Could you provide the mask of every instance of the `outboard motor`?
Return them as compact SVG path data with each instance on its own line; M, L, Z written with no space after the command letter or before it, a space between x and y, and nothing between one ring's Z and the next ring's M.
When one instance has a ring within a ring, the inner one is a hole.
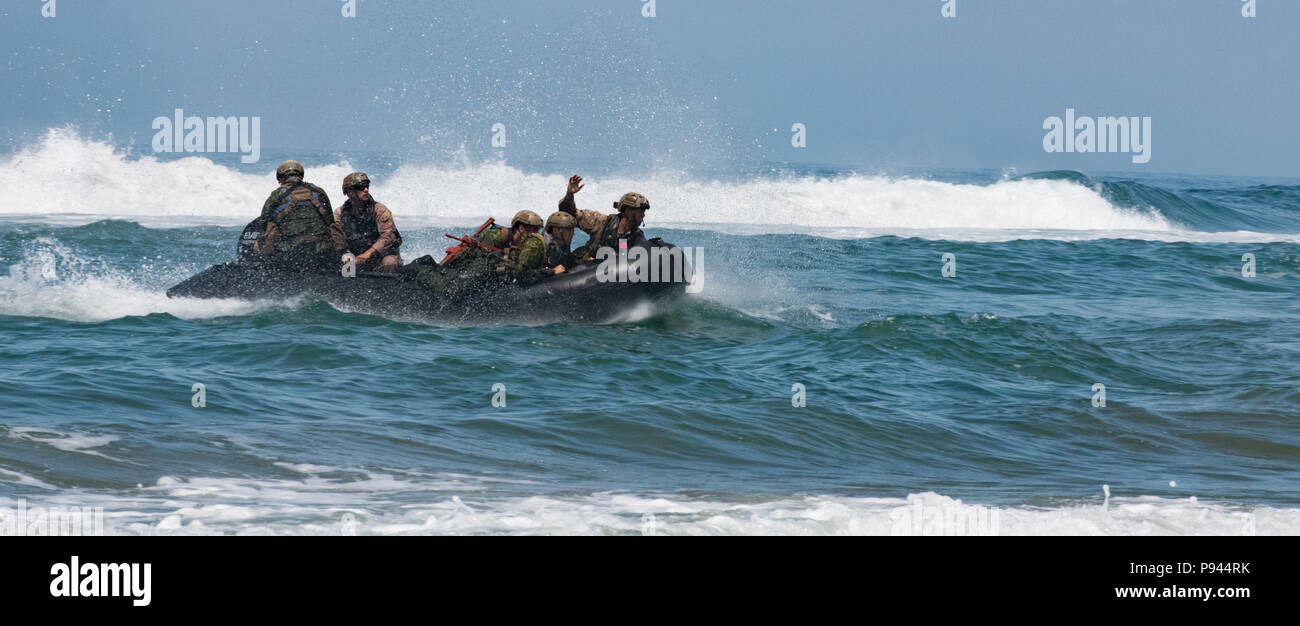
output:
M237 262L242 264L255 262L259 256L254 247L261 234L257 227L258 218L247 225L240 237L237 244Z

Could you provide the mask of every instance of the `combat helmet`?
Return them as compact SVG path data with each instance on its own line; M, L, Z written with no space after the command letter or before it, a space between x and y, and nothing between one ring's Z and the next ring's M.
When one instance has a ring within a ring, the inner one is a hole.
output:
M547 219L545 227L548 232L553 228L572 228L576 227L576 219L570 214L566 212L560 211L553 214Z
M619 201L615 202L613 206L621 213L625 210L632 209L640 209L649 210L650 204L648 200L642 195L638 193L626 193Z
M345 193L355 187L367 187L370 185L370 181L367 175L362 172L354 172L347 175L343 181L343 190Z
M534 212L527 210L522 210L515 214L511 222L511 230L515 229L519 223L523 223L527 225L534 226L540 229L544 225L540 216Z
M278 181L283 181L290 178L295 178L302 179L305 175L305 171L302 165L298 162L294 160L287 160L279 165L276 171L276 177Z

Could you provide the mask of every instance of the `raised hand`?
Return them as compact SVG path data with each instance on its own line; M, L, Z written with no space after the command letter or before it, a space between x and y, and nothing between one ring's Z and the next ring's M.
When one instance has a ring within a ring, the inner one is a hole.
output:
M586 186L582 184L583 178L578 175L574 175L569 180L567 188L567 195L571 197Z

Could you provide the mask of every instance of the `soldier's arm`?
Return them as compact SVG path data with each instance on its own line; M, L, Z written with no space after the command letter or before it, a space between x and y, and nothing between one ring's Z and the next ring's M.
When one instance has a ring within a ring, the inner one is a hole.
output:
M609 218L600 212L589 210L579 210L575 216L578 228L590 236L593 236L605 227L605 220Z
M573 255L576 261L580 263L586 261L595 254L600 244L598 237L605 227L605 219L617 219L617 216L607 216L596 211L582 210L577 217L579 227L588 234L589 240L584 245L573 251Z
M582 177L575 175L569 179L565 195L560 202L558 206L559 211L568 213L576 216L578 210L574 198L575 194L585 187L582 183Z
M312 185L312 189L320 196L320 200L322 204L324 213L323 217L334 215L332 204L327 193L323 189L318 186Z
M257 221L258 240L254 243L253 250L263 254L272 254L278 237L274 232L273 211L274 207L280 203L286 191L284 187L279 187L271 193L264 203L261 213Z
M315 185L308 185L319 197L320 203L320 216L326 224L326 228L335 253L342 253L347 251L346 236L343 231L341 223L337 218L328 195L323 189Z
M396 232L395 223L390 210L386 206L381 203L376 203L375 208L376 222L380 235L369 251L377 254L391 247L396 240Z
M266 225L272 217L272 211L274 207L280 200L285 190L281 187L272 192L268 198L264 203L258 222L258 230L264 233Z

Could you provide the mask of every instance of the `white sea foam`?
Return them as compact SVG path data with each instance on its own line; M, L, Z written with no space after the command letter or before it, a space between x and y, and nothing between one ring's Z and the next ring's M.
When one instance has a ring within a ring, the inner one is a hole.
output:
M0 481L14 483L46 489L56 489L55 486L30 476L20 473L0 468Z
M977 241L1044 238L1070 240L1125 238L1171 241L1243 242L1300 241L1300 234L1193 232L1180 227L1156 212L1115 207L1092 188L1065 180L1016 180L977 185L871 175L765 178L729 182L693 179L683 173L591 178L578 198L581 207L605 211L624 192L635 189L653 199L647 227L707 228L742 234L801 233L840 238L860 238L887 235ZM106 217L132 219L150 227L201 224L242 225L256 215L274 184L271 162L263 174L245 174L198 156L163 162L150 155L134 158L103 142L82 138L73 128L51 129L42 141L0 161L11 177L25 181L0 209L4 218L81 224ZM522 208L551 213L565 186L564 176L531 174L506 164L453 162L401 165L388 176L374 175L374 192L406 226L475 226L488 216L503 218ZM354 168L348 163L307 163L308 179L322 186L338 204L342 199L338 181Z
M110 459L113 458L92 449L106 446L118 440L118 437L110 435L89 435L26 427L14 427L9 429L9 437L16 440L36 442L41 443L62 451L88 454Z
M296 301L274 302L268 301L170 299L162 290L139 285L135 278L121 271L105 267L103 263L82 257L57 240L46 237L38 237L26 243L19 262L10 266L6 274L0 274L0 315L44 317L74 321L93 322L159 313L168 313L184 319L193 319L243 315L275 307L294 306Z
M302 474L311 475L340 471L340 468L329 466L310 464L280 462L275 462L274 465Z
M750 498L729 501L660 494L596 493L583 496L487 496L494 488L491 481L461 476L414 480L405 475L370 474L359 480L326 480L314 476L292 481L219 478L166 478L130 493L92 493L69 490L28 500L28 507L103 506L107 534L400 535L457 534L558 535L1002 535L1300 535L1300 509L1151 496L1098 498L1048 507L979 505L928 492L900 498L856 498L836 496L797 496L757 500ZM17 499L0 498L0 507L17 508Z

